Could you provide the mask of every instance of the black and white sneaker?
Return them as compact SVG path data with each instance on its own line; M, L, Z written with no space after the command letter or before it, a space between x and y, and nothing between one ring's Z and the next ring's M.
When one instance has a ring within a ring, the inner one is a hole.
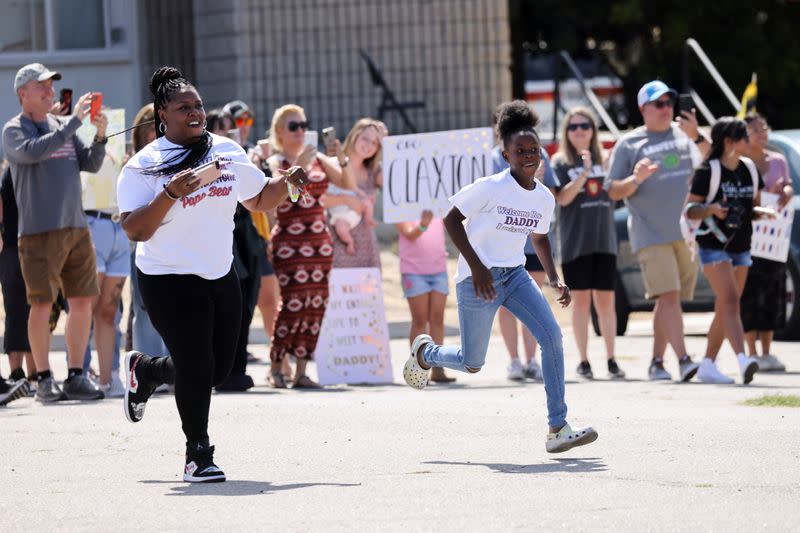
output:
M9 383L0 379L0 406L4 406L15 400L28 396L29 392L29 385L27 379L23 378Z
M186 461L183 478L187 482L203 483L204 482L224 482L226 479L224 472L215 465L213 460L214 446L207 446L202 448L193 450L187 449L186 456Z
M148 363L152 358L136 351L129 351L125 357L125 367L124 365L126 379L125 384L124 407L125 415L129 422L135 423L141 421L143 417L147 401L159 384L149 379L144 372L144 365Z

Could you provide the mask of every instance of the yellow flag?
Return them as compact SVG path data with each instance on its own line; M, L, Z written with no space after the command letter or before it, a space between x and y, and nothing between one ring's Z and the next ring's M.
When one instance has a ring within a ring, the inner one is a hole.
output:
M756 102L758 90L757 89L757 77L756 73L753 73L751 79L742 96L740 109L736 118L743 119L748 112L756 110Z

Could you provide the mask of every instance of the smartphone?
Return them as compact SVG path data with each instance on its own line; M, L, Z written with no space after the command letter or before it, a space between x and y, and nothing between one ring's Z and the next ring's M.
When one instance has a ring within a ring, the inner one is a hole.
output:
M90 118L92 121L98 116L101 110L102 106L102 93L98 92L93 92L91 97Z
M336 139L336 131L334 127L327 127L322 130L322 139L323 145L327 147L331 145Z
M684 111L691 113L691 112L695 107L691 94L679 94L677 102L677 115L681 116Z
M261 152L262 159L268 158L271 154L271 147L269 139L260 139L256 142Z
M227 133L228 137L236 142L236 143L241 145L241 136L240 132L238 128L234 128L227 131Z
M309 130L305 132L305 144L310 145L317 149L319 141L319 136L317 130Z
M59 101L61 107L64 111L66 115L72 115L72 100L73 90L68 88L62 88L60 91L60 96Z
M212 161L194 169L194 175L200 178L200 181L198 187L203 187L215 181L221 177L220 160L214 159Z

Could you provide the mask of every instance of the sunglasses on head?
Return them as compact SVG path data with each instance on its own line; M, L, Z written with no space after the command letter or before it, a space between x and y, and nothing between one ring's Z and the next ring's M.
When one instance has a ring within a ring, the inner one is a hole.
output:
M575 131L579 129L586 131L588 131L592 129L592 127L591 123L587 122L583 122L581 123L573 123L568 125L567 128L568 131Z
M670 98L671 99L663 100L657 100L650 102L656 109L662 109L666 107L670 107L670 108L674 107L674 100Z
M300 122L292 121L288 121L287 127L290 132L294 132L299 129L308 130L310 124L306 121Z

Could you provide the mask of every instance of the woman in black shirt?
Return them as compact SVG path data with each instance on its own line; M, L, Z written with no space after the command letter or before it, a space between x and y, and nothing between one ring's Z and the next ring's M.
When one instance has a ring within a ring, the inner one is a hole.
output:
M724 338L728 339L737 356L743 383L749 383L758 369L757 360L745 355L743 327L740 318L739 302L752 260L750 254L753 212L753 207L758 204L763 183L752 161L741 156L748 143L748 133L744 121L729 117L721 117L711 130L712 148L706 160L696 172L692 181L686 212L689 219L702 221L696 236L703 271L715 294L715 315L709 331L706 355L697 374L699 380L708 383L734 383L733 379L721 373L715 363L717 351Z

